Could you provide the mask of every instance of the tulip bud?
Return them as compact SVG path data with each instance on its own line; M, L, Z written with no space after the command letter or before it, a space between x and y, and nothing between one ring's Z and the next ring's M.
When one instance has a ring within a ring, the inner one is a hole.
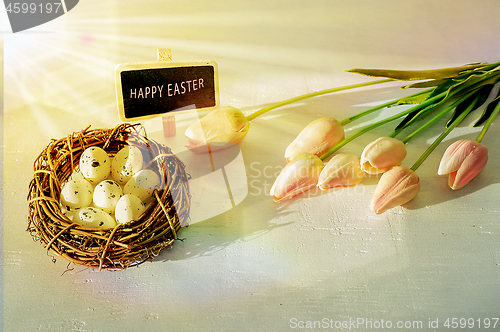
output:
M189 145L185 147L196 153L207 152L207 144L209 144L211 151L227 147L233 144L237 144L247 135L249 128L249 122L243 113L238 109L230 106L220 108L210 113L186 129L185 136L187 137Z
M297 156L288 163L282 170L275 181L270 191L275 201L279 201L291 198L303 192L316 185L323 166L323 161L314 155L309 153L302 153Z
M389 137L381 137L366 146L361 156L361 169L370 174L379 174L387 171L392 167L400 165L407 154L404 143L396 139Z
M343 140L345 136L342 125L335 118L320 118L309 123L299 134L295 139L287 148L285 152L285 157L288 162L301 153L307 152L319 157Z
M392 208L406 203L413 199L417 194L420 188L420 183L418 175L412 170L406 167L400 166L395 166L382 175L376 188L371 203L371 208L376 214L380 214Z
M333 156L328 163L323 169L318 180L318 187L321 189L326 189L330 188L352 186L356 185L364 179L364 172L361 170L359 158L355 155L351 154L340 153Z
M449 178L448 183L451 189L455 190L463 187L469 182L483 169L487 162L488 158L488 151L487 147L475 141L462 139L453 143L448 147L443 156L439 165L438 171L438 175L449 174Z

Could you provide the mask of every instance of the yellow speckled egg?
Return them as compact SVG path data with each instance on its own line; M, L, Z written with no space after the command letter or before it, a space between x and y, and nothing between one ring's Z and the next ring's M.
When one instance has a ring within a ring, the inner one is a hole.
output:
M146 202L151 196L154 190L158 188L160 184L160 179L158 175L153 171L149 169L143 169L134 175L125 185L123 190L124 194L132 194L140 198L142 202Z
M65 209L70 211L83 208L88 206L92 203L93 193L93 189L91 184L85 179L74 179L76 180L71 180L65 183L61 191L61 203Z
M124 194L119 200L116 206L115 211L115 218L118 223L124 224L137 219L143 214L145 210L145 206L143 202L137 196L130 194Z
M74 169L72 173L68 179L67 181L79 179L85 179L85 178L82 174L80 170L79 165L77 165Z
M111 172L112 178L118 183L122 185L126 183L133 175L141 170L143 166L143 158L142 153L137 147L133 146L125 146L115 155L112 161Z
M110 214L112 214L118 201L123 194L121 186L113 180L105 180L97 184L97 185L94 189L94 193L93 198L94 206Z
M89 147L84 151L80 157L79 165L81 173L89 182L94 183L98 183L104 180L109 176L111 168L111 162L109 157L107 153L102 148L98 147Z
M73 222L86 227L93 228L100 228L104 229L113 228L117 225L115 220L109 214L102 210L94 207L86 207L79 210L77 215L76 213L73 218Z

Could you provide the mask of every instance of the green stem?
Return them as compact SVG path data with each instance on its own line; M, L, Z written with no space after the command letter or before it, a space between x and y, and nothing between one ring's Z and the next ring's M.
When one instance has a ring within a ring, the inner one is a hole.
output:
M492 123L500 111L500 101L496 106L494 110L490 116L485 123L481 131L476 140L478 143L482 143L481 142Z
M423 94L429 93L432 89L428 90L427 90L419 92L415 94L403 97L372 108L360 113L353 116L340 121L340 124L343 126L350 123L355 120L379 110L396 104L402 100L410 98L416 97Z
M463 97L459 99L458 99L450 105L446 107L446 108L429 121L409 135L402 140L401 141L406 144L407 143L416 136L425 130L445 115L452 110L461 102L469 97L475 93L475 91L472 91L472 92Z
M420 108L424 108L433 103L437 100L445 96L447 92L442 93L437 95L419 104L395 115L375 123L361 130L340 142L325 153L319 157L322 161L327 158L342 147L356 138L376 128L410 113Z
M396 81L392 79L385 79L381 80L367 82L327 89L314 92L295 97L279 102L273 104L263 108L247 116L248 122L263 114L269 111L277 108L283 106L302 100L320 95L341 91L362 87L384 83Z
M460 114L460 116L455 119L443 132L428 148L415 163L410 169L416 171L418 168L442 141L458 124L462 122L462 121L470 112L475 106L476 102L472 102L465 110L465 111Z
M395 138L399 133L405 129L404 127L393 131L393 133L392 133L387 137Z
M500 62L495 62L497 63L492 63L487 65L482 68L481 67L481 71L488 71L494 69L499 66L500 66Z
M429 121L402 140L401 141L406 144L407 143L412 139L425 130L453 109L451 106L446 108Z

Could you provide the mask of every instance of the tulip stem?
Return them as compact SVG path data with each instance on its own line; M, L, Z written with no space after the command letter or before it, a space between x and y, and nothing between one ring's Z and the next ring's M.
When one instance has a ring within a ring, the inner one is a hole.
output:
M410 169L416 171L418 168L434 150L442 141L456 126L462 122L469 113L473 110L475 105L477 101L477 99L469 105L467 107L438 137L427 149L415 163Z
M484 125L481 131L476 140L478 143L482 143L481 142L492 123L500 111L500 101L496 106L492 113L487 120Z
M429 93L433 89L429 90L422 91L412 95L403 97L372 108L360 113L353 116L340 121L340 124L343 126L350 123L355 120L379 110L390 106L395 105L401 101L406 99L416 97L423 94Z
M350 85L332 88L313 92L295 97L279 102L273 104L265 107L247 116L247 120L250 121L263 114L271 110L299 101L309 98L325 94L357 88L362 87L384 83L396 81L392 79L384 79L382 80L372 81Z
M444 92L426 100L420 104L417 105L397 114L375 123L361 130L347 138L343 140L319 157L321 160L325 160L327 158L342 147L356 138L376 128L399 118L421 108L425 108L446 95L447 92Z
M469 97L475 93L475 91L473 91L461 98L456 100L452 104L448 106L429 121L409 135L402 140L401 141L406 144L407 143L416 136L428 128L437 121L445 115L452 110L461 102L465 100Z
M447 107L433 118L422 126L403 139L401 141L406 144L407 143L412 139L425 130L453 109L452 107Z

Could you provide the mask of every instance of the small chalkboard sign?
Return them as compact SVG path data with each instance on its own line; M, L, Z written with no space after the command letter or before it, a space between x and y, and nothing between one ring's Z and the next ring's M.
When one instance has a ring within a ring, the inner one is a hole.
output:
M115 76L117 100L120 118L124 121L147 119L168 113L172 114L192 109L201 110L210 110L219 108L218 68L214 61L185 61L179 62L165 61L143 63L121 64L115 68Z

